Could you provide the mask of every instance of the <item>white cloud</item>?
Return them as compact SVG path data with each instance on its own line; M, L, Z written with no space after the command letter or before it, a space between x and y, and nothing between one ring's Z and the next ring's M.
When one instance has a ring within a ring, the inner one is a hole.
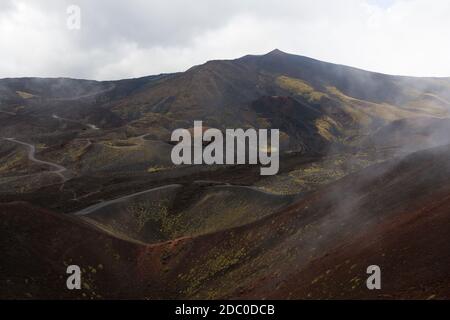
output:
M193 65L213 59L234 58L247 54L256 54L268 52L274 48L327 61L344 64L386 73L423 76L450 76L450 18L450 2L446 0L344 0L340 1L324 0L309 1L289 0L246 0L213 1L205 0L187 1L179 0L159 1L131 0L127 1L51 0L35 1L29 0L3 1L0 16L0 77L39 76L63 76L102 79L114 79L185 70ZM66 28L66 7L71 4L80 5L82 12L81 31L71 31Z

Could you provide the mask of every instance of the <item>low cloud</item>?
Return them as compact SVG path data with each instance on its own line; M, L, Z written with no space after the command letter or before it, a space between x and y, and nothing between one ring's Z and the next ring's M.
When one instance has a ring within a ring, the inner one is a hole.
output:
M128 1L48 0L38 1L19 0L15 1L3 1L0 16L0 77L39 76L60 76L106 80L180 71L212 59L234 58L247 54L262 54L275 48L328 61L386 73L422 76L450 76L450 45L448 41L450 34L450 2L445 0L379 0L307 1L289 0L285 1L261 0L214 2L206 0L188 1L179 0L161 1L132 0ZM67 7L73 4L81 7L81 30L70 30L66 27Z

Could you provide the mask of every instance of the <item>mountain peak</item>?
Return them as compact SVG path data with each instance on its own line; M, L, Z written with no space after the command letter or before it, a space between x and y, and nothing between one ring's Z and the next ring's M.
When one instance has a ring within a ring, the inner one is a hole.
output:
M271 51L268 53L266 54L269 55L284 55L288 54L276 48L275 49Z

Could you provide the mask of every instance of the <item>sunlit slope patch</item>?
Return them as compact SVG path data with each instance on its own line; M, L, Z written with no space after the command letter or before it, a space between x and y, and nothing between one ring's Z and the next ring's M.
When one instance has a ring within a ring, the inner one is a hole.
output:
M285 90L295 98L305 99L323 115L316 120L316 125L321 135L330 142L348 142L348 139L370 134L374 130L396 120L402 119L424 117L448 117L450 105L446 99L440 96L441 92L434 93L423 90L405 88L403 97L394 103L390 102L376 102L353 97L345 94L335 86L321 84L316 87L302 79L282 75L275 78L275 84ZM393 86L400 86L398 83Z
M286 76L280 76L276 78L276 84L282 88L287 90L291 93L295 95L300 95L305 97L311 102L320 102L321 98L326 96L326 93L321 92L316 90L310 85L304 81L300 79L293 78Z
M35 97L36 96L32 94L27 92L21 91L16 91L16 94L22 98L25 99L30 99Z

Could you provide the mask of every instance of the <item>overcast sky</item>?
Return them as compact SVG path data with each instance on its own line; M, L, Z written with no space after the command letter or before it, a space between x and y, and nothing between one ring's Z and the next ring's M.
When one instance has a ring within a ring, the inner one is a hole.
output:
M450 0L317 0L312 1L288 0L123 0L0 0L0 78L28 76L54 77L58 76L104 80L125 78L185 70L193 65L200 64L208 60L236 58L248 54L262 54L277 48L283 51L384 73L423 76L450 76ZM81 10L80 30L67 28L67 8L71 5L77 5Z

